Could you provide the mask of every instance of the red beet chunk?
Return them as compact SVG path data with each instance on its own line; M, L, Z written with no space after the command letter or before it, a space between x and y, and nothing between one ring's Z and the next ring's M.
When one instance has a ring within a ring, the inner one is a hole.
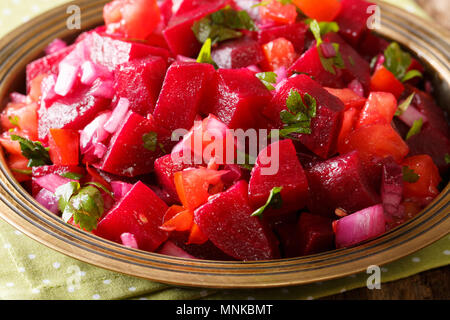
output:
M121 125L112 137L106 154L101 164L98 165L99 169L121 176L132 177L152 172L154 168L154 161L158 158L165 154L165 150L171 150L170 133L158 126L152 118L148 119L130 111ZM152 145L146 147L144 144L146 134L156 134L157 142Z
M291 215L283 216L282 219L278 219L274 222L269 220L273 218L270 216L267 220L267 215L262 218L269 221L271 227L278 239L280 244L279 246L280 248L282 258L288 258L297 257L301 255L300 249L299 245L300 237L297 227L298 216L296 213Z
M160 186L169 194L171 199L175 202L180 202L179 199L174 182L174 174L185 169L192 167L194 165L185 164L181 162L175 162L171 155L169 154L155 160L154 167L155 165L155 173L157 177Z
M287 109L286 101L292 88L296 90L303 96L306 92L316 99L317 105L317 116L312 119L311 128L312 132L310 135L306 134L299 134L298 139L304 146L317 155L323 158L327 158L335 153L337 140L341 126L344 104L336 97L332 95L323 88L315 81L305 75L300 75L290 78L281 84L268 107L264 111L264 115L270 119L274 119L276 127L281 128L280 111Z
M242 39L228 41L221 44L212 51L212 58L219 68L230 69L236 69L259 64L264 58L261 46L256 41L249 38L240 38Z
M115 92L115 100L122 98L127 98L130 103L130 109L135 112L143 116L153 112L157 100L162 86L166 70L166 63L161 57L150 57L145 59L135 60L119 65L115 71L115 82L114 86Z
M256 162L251 174L249 185L249 199L253 207L258 208L265 204L270 194L271 190L275 187L282 187L281 195L282 201L282 208L278 209L265 210L264 215L271 214L277 214L294 212L301 209L306 205L308 198L308 182L304 170L297 157L296 151L292 140L287 139L273 143L265 149L261 151L256 160Z
M77 166L71 166L51 165L35 167L32 168L32 193L34 197L40 190L42 188L33 181L37 178L42 177L46 175L51 174L61 175L67 173L74 173L83 175L86 173L84 168Z
M213 244L227 254L239 260L249 261L260 260L269 260L279 257L278 249L275 237L265 224L257 217L251 217L253 211L249 202L247 192L248 187L246 181L240 181L228 190L215 196L210 198L208 202L195 211L195 221L203 232Z
M428 124L425 124L421 131L406 141L410 149L409 155L411 156L427 154L433 159L433 161L438 168L440 172L443 176L449 172L450 168L450 164L447 163L445 159L446 155L450 154L450 139L441 132Z
M52 54L43 57L28 64L26 68L26 72L27 92L29 91L30 87L30 83L34 78L40 74L58 74L59 68L59 62L65 58L73 49L74 45L62 49Z
M163 32L163 34L170 49L174 55L181 55L189 57L193 57L197 55L201 47L200 43L196 38L192 30L194 23L206 16L223 8L231 3L231 0L211 0L198 7L197 7L192 10L188 10L172 17L167 27Z
M39 120L39 126L38 128L40 140L46 140L50 129L52 128L59 129L66 129L81 130L88 124L101 112L105 110L110 106L111 100L99 97L95 97L91 94L91 90L95 90L95 87L79 86L68 95L65 97L61 97L55 100L51 106L47 108L43 106L38 110Z
M113 70L119 65L136 59L140 59L152 56L158 56L167 61L169 54L168 50L163 48L150 46L143 43L133 42L129 42L113 38L108 36L104 36L94 32L90 36L82 41L88 41L90 48L90 55L93 62L107 67L111 70Z
M369 17L375 12L367 9L374 4L361 0L342 0L341 3L342 7L340 13L336 19L336 21L339 25L340 29L340 34L348 41L353 45L357 44L362 36L367 30L367 25Z
M300 54L304 52L306 34L308 30L308 26L302 22L298 22L298 23L275 26L263 29L258 32L258 40L260 44L265 44L281 37L286 39L290 41L293 45L297 53Z
M389 42L385 39L381 38L370 31L367 31L361 38L357 51L365 58L369 61L375 56L379 54L383 54L385 49L389 46Z
M99 223L97 229L93 232L102 238L121 243L120 236L124 233L132 233L136 239L139 249L153 251L159 247L168 237L168 233L159 228L163 221L163 217L168 208L166 204L160 199L156 195L151 189L141 182L137 182L133 187L120 201Z
M264 108L270 101L272 95L252 71L245 69L219 69L217 72L215 91L208 98L210 109L205 113L211 113L216 116L231 129L243 128L241 129L257 128Z
M173 63L168 70L154 112L155 120L165 128L171 130L182 129L189 129L193 126L195 118L199 112L203 97L208 89L215 72L214 68L211 64L189 63Z
M360 158L358 152L352 152L328 160L316 165L310 169L306 171L310 188L310 199L308 207L313 212L324 216L333 217L337 208L344 209L347 213L352 213L357 211L374 205L380 203L380 197L370 184L367 178Z
M305 212L301 214L297 226L300 239L299 244L299 250L301 255L310 255L331 250L334 249L334 233L332 227L332 220L321 216Z

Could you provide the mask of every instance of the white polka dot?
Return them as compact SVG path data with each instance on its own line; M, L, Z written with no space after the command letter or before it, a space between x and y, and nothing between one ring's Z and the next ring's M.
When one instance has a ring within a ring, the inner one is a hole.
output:
M40 10L39 6L35 5L34 4L31 8L31 10L35 13L39 12Z
M85 276L86 274L86 272L84 271L80 271L79 274L81 276Z
M6 9L3 9L3 14L7 16L11 15L12 11L8 8L4 8Z
M30 291L35 294L41 293L40 292L40 290L38 288L34 288Z
M22 19L22 22L27 22L31 19L30 18L29 16L26 16L22 17L21 21Z
M36 255L35 257L35 254L30 254L29 253L28 258L32 260L35 259Z
M7 249L11 248L11 244L7 243L5 243L4 246L5 249Z
M413 262L417 263L421 261L422 260L418 257L413 257L412 260Z
M305 299L310 300L314 300L314 297L310 296L309 296Z
M59 262L55 262L52 264L55 269L61 268L60 267L60 263Z
M41 281L45 284L49 284L51 282L49 281L51 280L45 279Z
M13 287L14 285L14 283L10 282L6 283L6 286L9 287Z
M450 250L446 250L442 253L445 255L450 255Z
M91 297L96 300L100 299L100 295L99 294L95 294Z
M73 291L74 293L75 289L73 286L69 286L67 289L67 291L72 293Z
M107 279L108 280L104 280L103 283L108 285L109 284L111 283L111 280Z
M21 231L17 230L13 232L17 235L22 235L23 233Z
M12 0L12 3L18 5L16 4L20 4L21 0Z
M18 270L18 272L22 273L25 272L25 268L23 267L19 267Z
M136 291L136 288L135 287L132 287L128 288L128 290L134 292L132 291Z

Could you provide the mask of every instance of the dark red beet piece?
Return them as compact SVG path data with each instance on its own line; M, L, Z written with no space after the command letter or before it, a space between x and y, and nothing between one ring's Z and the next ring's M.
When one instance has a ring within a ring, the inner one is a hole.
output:
M262 49L258 42L250 38L245 37L235 40L224 42L212 51L212 58L219 68L232 69L243 68L252 65L258 65L264 58Z
M258 208L265 204L273 187L282 187L281 195L282 199L282 207L279 209L272 209L264 211L264 215L271 214L291 213L301 209L306 205L308 198L308 182L304 170L297 157L296 151L292 140L287 139L273 143L265 149L261 151L256 160L255 165L251 173L251 177L249 183L249 200L254 208ZM274 172L268 172L273 170Z
M262 117L262 112L265 106L269 103L272 96L270 92L255 75L253 72L245 68L243 69L219 69L217 73L215 90L209 94L207 101L211 102L207 104L209 109L203 111L206 113L211 113L216 116L231 129L242 128L240 129L257 128Z
M298 139L304 146L317 155L323 158L327 158L335 153L338 135L341 127L344 105L341 100L329 93L316 82L306 75L300 75L290 78L282 83L277 91L268 107L265 109L264 114L268 119L274 119L276 127L281 128L280 111L287 109L286 101L292 88L296 90L303 96L306 92L316 99L317 105L317 116L312 119L311 128L312 132L310 135L306 134L299 134Z
M373 57L378 55L384 53L384 50L388 47L389 43L388 41L384 39L379 37L372 32L368 30L361 38L357 51L369 62Z
M40 140L46 141L50 128L65 129L81 130L88 124L101 112L105 110L110 106L111 100L99 97L95 97L90 93L95 87L82 86L78 87L65 97L60 97L49 107L41 106L38 111L39 119L39 126L38 128Z
M282 37L288 40L294 45L295 51L299 54L303 53L305 45L305 40L306 34L308 30L308 26L302 22L297 22L299 23L280 25L282 26L275 26L263 29L258 32L257 37L260 44L265 44L278 38Z
M299 246L300 255L309 255L327 251L334 249L334 233L332 227L332 220L321 216L305 212L301 214L297 226L297 231L300 237Z
M170 150L173 144L170 140L170 133L164 129L160 128L152 118L148 119L130 111L121 125L111 139L108 150L101 163L95 166L107 172L121 176L132 177L152 172L154 168L154 161L158 158L165 154L166 150ZM156 133L157 141L154 145L147 148L144 145L144 136L150 133Z
M167 27L163 32L166 41L170 49L174 55L181 55L189 57L193 57L197 55L201 47L200 43L196 38L192 28L194 22L199 20L206 16L223 8L231 3L231 0L211 0L192 10L188 10L172 17Z
M133 187L120 201L99 223L97 229L93 232L102 238L121 243L120 236L124 233L130 233L134 235L138 244L139 249L153 251L159 247L168 237L168 233L159 228L163 221L163 217L168 208L166 204L160 199L156 195L152 190L141 182L137 182Z
M310 199L308 207L310 211L324 216L335 217L335 210L339 208L344 210L348 213L352 213L357 211L374 205L380 203L380 199L379 195L370 184L368 180L358 153L356 151L333 158L318 164L306 171L310 188Z
M240 181L228 190L210 198L208 202L195 211L195 221L198 225L203 233L220 249L227 254L239 260L249 261L260 260L268 260L278 258L279 254L276 239L274 235L263 222L260 218L251 216L253 211L248 200L248 187L246 181Z
M215 72L214 68L211 64L189 63L174 63L169 67L153 114L156 121L165 128L170 130L183 129L190 129L193 125L196 117L202 104L202 100L208 89Z
M336 20L339 25L340 29L340 34L348 41L353 45L357 45L362 35L366 32L369 18L374 12L367 9L374 4L361 0L342 0L341 2L342 8Z
M130 61L120 65L116 69L114 73L115 79L114 87L115 91L115 100L122 98L127 98L131 104L129 109L143 116L153 112L157 100L162 86L166 70L166 63L161 57L149 57L144 59Z

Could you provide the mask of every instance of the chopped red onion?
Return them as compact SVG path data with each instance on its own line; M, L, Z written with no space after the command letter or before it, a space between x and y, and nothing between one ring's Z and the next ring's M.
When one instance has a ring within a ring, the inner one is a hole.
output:
M385 58L383 54L379 54L375 63L374 70L376 70L382 66L383 66L384 62L385 62Z
M100 143L104 141L109 137L110 133L105 130L104 127L105 124L111 116L111 112L105 112L98 116L81 131L80 138L80 148L82 153L86 152L88 148L90 148L93 143Z
M27 96L17 92L12 92L10 95L10 99L12 103L27 103Z
M332 58L336 56L337 54L337 53L332 43L326 42L324 42L320 44L320 48L324 58Z
M103 158L103 157L106 153L108 148L103 144L98 142L95 142L91 144L91 145L84 153L84 161L88 163L94 163Z
M176 61L179 62L196 62L196 59L195 59L181 55L177 55L176 57Z
M35 200L47 209L56 215L59 211L58 200L59 200L57 196L55 196L55 194L48 190L43 188L39 191L35 197Z
M133 185L122 181L112 181L111 184L112 189L114 196L115 197L117 201L124 197L128 192L132 189Z
M44 176L36 178L35 178L34 182L40 186L40 187L45 189L53 193L55 193L57 188L72 181L76 182L76 180L68 179L56 174L49 174Z
M78 76L79 67L76 65L70 64L63 61L59 65L59 72L55 86L54 90L58 95L62 96L66 96L71 90L75 84Z
M412 127L415 121L420 119L421 117L424 124L428 121L427 117L416 108L412 105L410 105L399 117L402 121L410 127Z
M130 233L122 233L120 237L123 245L130 248L138 249L138 246L137 241L134 235Z
M55 91L54 90L57 78L55 75L49 75L42 80L41 85L41 106L45 106L46 107L47 102L52 99L54 99L57 95Z
M60 39L55 39L47 46L45 50L45 54L48 55L55 53L67 47L67 43Z
M258 66L254 65L249 65L251 66L245 67L249 70L253 72L258 73L262 72L262 71Z
M171 256L182 258L197 259L197 258L191 255L176 245L171 241L167 241L161 248L158 252L158 253L166 255Z
M360 81L356 79L355 79L349 83L348 88L361 97L365 97L364 94L364 89Z
M86 84L84 85L89 85L93 84L95 80L100 78L103 79L111 80L113 79L113 75L111 71L109 71L109 69L104 66L96 64L90 61L86 61L82 64L81 69L81 80L80 78L81 83Z
M114 96L114 82L111 80L104 80L97 79L95 82L91 92L93 96L98 97L109 99L112 99Z
M275 72L277 75L277 80L276 84L278 84L282 82L283 80L287 79L287 75L288 75L287 71L285 67L280 67L280 68L275 71Z
M123 121L129 109L129 100L125 98L120 98L120 99L117 105L113 111L109 120L105 123L104 128L104 129L110 133L114 133Z

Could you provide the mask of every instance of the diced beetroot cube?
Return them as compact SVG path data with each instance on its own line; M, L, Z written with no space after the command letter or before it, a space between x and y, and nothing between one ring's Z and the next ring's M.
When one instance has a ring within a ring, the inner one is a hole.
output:
M227 254L239 260L249 261L260 260L267 260L279 257L277 242L274 235L261 219L251 216L253 210L250 205L248 198L248 184L244 181L240 181L228 190L210 198L208 202L195 211L195 221L205 235L220 249Z
M97 229L93 232L102 238L121 243L120 236L124 233L130 233L135 237L139 249L149 251L153 251L159 247L168 237L168 233L159 228L162 224L164 215L168 208L166 204L160 199L156 195L152 190L141 182L137 182L134 186L121 200L99 223Z
M433 160L433 161L438 168L442 176L446 175L450 169L450 164L447 163L445 159L446 155L450 154L450 139L441 132L428 124L425 124L421 131L418 134L414 135L407 140L406 141L410 149L409 156L428 154Z
M161 57L150 57L145 59L135 60L119 65L115 71L115 81L114 85L115 93L115 100L122 98L127 98L131 104L129 109L143 116L145 116L153 111L161 89L166 70L166 63Z
M162 57L166 62L169 57L169 51L163 48L150 46L143 43L133 42L129 42L113 38L108 36L104 36L94 32L83 41L87 41L90 49L90 55L93 62L107 67L111 70L113 70L119 65L135 59L140 59L152 56L157 56Z
M340 29L339 33L349 41L352 45L356 45L360 39L362 35L366 32L369 18L375 12L368 9L374 4L361 0L342 0L341 3L342 7L340 13L336 19L336 21L339 25Z
M34 179L41 177L51 174L61 175L65 173L74 173L83 175L86 173L84 168L77 166L71 166L51 165L46 166L34 167L32 169L32 193L34 197L41 189L41 187L35 183Z
M27 92L29 92L31 82L34 78L40 74L58 74L59 66L59 62L65 58L73 49L76 46L72 45L49 55L43 57L32 62L27 65L26 70L26 74Z
M112 137L106 154L102 162L98 166L101 170L121 176L133 177L152 172L154 168L154 161L158 158L165 154L166 150L171 150L170 133L156 125L156 123L153 118L148 119L143 117L136 113L130 111L123 122ZM146 147L145 142L145 138L149 133L155 137L150 137L150 145ZM156 137L156 143L152 138Z
M287 139L280 141L274 142L265 149L261 151L256 160L255 165L251 173L251 177L249 183L249 200L254 208L258 208L265 204L272 189L276 187L281 187L282 208L266 210L263 215L271 214L290 213L301 209L306 205L308 198L308 182L304 170L297 157L296 151L292 140Z
M365 58L369 61L375 56L382 54L387 47L388 47L389 43L388 41L376 35L372 31L367 31L361 38L360 42L358 46L357 51Z
M212 58L219 68L230 69L236 69L259 64L264 58L262 49L258 42L250 38L245 37L240 39L224 42L212 51Z
M273 230L280 242L279 248L280 246L281 256L284 258L288 258L297 257L301 255L299 244L300 240L300 235L297 228L298 214L291 214L293 215L284 216L276 221L271 223L272 230ZM267 216L264 216L263 219L267 219Z
M50 128L61 129L66 129L81 130L95 118L98 114L106 109L110 106L111 100L93 96L91 92L96 87L79 86L68 95L65 97L60 97L54 101L50 107L41 106L38 111L39 119L39 125L38 130L40 139L46 141Z
M299 250L302 255L310 255L334 249L334 234L332 226L332 220L321 216L305 212L301 214L297 226L300 238L299 245Z
M352 213L367 207L380 203L380 199L379 195L370 184L366 176L361 160L357 151L333 158L318 164L306 171L307 176L310 188L310 199L308 207L310 211L324 216L333 217L336 209L343 209L348 213Z
M267 118L274 119L276 127L281 128L282 124L280 117L280 112L287 109L286 101L292 88L297 91L303 96L306 93L310 94L317 101L317 113L316 117L312 119L311 126L312 133L310 135L306 134L299 134L298 139L304 146L317 155L323 158L327 158L335 153L338 135L341 127L344 105L341 100L331 94L323 88L315 81L305 75L297 75L281 83L268 108L265 109L264 114Z
M216 87L210 98L211 103L209 105L210 109L205 113L211 113L216 116L231 129L242 128L240 129L257 128L260 122L259 120L265 107L270 101L272 94L255 75L253 72L245 68L243 69L219 69L217 72L216 83Z
M305 40L306 34L308 30L308 26L302 22L292 24L288 24L261 29L258 33L258 40L260 44L265 44L281 37L287 39L294 45L295 51L299 54L303 53L305 45Z
M154 167L155 165L155 173L158 179L159 185L161 185L164 190L167 191L171 198L175 202L179 202L179 197L178 197L174 181L174 173L178 172L193 166L189 164L185 164L181 161L175 162L171 154L169 154L155 160Z
M232 2L231 0L211 0L201 6L175 16L173 16L169 22L168 27L162 32L170 49L174 55L181 55L189 57L193 57L197 55L201 47L200 43L196 38L192 30L193 23L206 16L223 8Z
M202 104L202 100L208 89L215 72L214 68L211 64L189 63L174 63L169 67L153 114L156 121L165 128L170 130L183 129L190 129L193 125Z
M358 52L354 49L344 40L336 33L329 33L324 37L324 41L326 42L339 44L339 51L343 59L345 65L345 69L343 69L343 80L346 84L350 83L354 79L358 80L362 85L366 94L368 94L370 89L371 74L370 73L370 66L368 62L362 58Z
M311 47L301 56L292 64L288 70L288 74L299 73L303 73L307 74L311 76L318 82L323 86L327 87L338 88L342 88L346 87L344 80L342 78L343 69L335 68L336 72L334 75L328 71L324 69L324 68L320 59L318 48L315 45Z

